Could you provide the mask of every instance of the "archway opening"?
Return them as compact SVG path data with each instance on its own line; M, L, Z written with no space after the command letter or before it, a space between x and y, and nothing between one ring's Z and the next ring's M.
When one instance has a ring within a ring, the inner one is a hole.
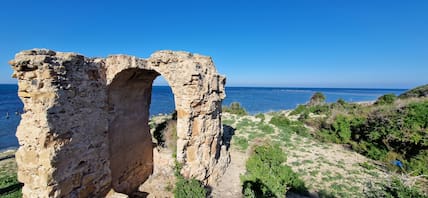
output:
M110 167L112 179L112 188L117 192L129 194L137 190L139 185L143 183L153 173L153 145L148 122L150 114L149 111L151 100L152 88L153 80L161 74L154 71L134 68L135 69L127 69L117 74L108 88L109 129L108 127L109 141Z
M168 82L160 76L154 80L155 82L152 88L152 102L150 108L150 116L149 124L152 136L153 146L153 173L139 188L139 193L145 195L149 194L154 197L173 197L172 188L175 184L176 180L174 172L176 163L177 133L177 115L175 105L175 96L172 91L172 87L168 85Z

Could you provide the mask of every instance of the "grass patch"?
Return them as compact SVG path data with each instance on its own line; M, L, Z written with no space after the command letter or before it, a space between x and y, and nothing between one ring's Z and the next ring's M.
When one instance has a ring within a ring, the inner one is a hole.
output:
M238 122L236 126L236 129L247 129L251 127L254 127L255 126L254 122L253 122L247 118L244 118Z
M22 193L21 191L23 184L18 181L17 179L15 163L12 159L7 159L5 160L0 162L2 165L0 168L0 197L5 198L15 198L22 197Z
M315 163L311 160L304 160L303 159L302 164L312 164Z
M265 134L273 134L274 132L274 128L268 125L269 124L265 124L261 123L263 124L259 124L257 128Z
M313 170L309 172L310 175L315 177L316 176L318 175L320 171L316 170Z
M372 170L376 168L375 166L367 162L362 162L364 163L358 163L359 165L360 166L368 170Z
M224 125L232 126L235 122L235 120L229 119L231 120L227 119L223 119L222 122Z
M245 151L248 147L249 146L247 138L239 136L235 136L234 138L233 136L232 143L233 145L237 146L238 150Z

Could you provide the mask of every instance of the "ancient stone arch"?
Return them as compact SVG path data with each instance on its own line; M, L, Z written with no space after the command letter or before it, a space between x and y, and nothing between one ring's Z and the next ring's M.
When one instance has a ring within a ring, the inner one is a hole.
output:
M131 193L153 172L153 161L152 144L148 124L152 82L157 76L162 75L172 88L177 112L177 160L184 165L181 173L186 177L199 179L207 184L214 184L217 178L222 175L230 160L229 153L222 144L221 103L225 96L224 88L225 78L218 74L210 57L184 52L162 51L157 52L147 59L123 55L115 55L104 58L89 58L73 53L65 53L42 49L36 49L19 52L10 63L14 70L13 77L17 78L19 87L18 94L24 104L24 113L16 134L20 144L16 157L18 165L18 179L24 183L23 191L24 197L102 197L112 190L123 193Z

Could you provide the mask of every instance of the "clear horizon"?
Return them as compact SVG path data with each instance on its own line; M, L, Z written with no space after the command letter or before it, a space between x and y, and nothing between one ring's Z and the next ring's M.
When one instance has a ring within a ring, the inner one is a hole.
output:
M226 1L204 2L194 0L178 1L148 1L140 2L124 1L118 2L77 0L72 3L56 1L31 1L1 1L0 24L3 28L0 34L0 83L12 84L17 82L11 78L12 70L7 63L18 51L36 48L46 48L58 51L76 52L89 57L105 57L110 54L128 54L144 58L156 51L166 49L185 51L211 56L219 72L227 77L227 87L296 87L355 88L408 89L428 83L428 13L428 1L418 0L407 2L383 0L374 1L364 0L336 1L262 1ZM155 81L155 85L168 85L160 78Z
M404 88L390 88L374 87L376 88L370 87L302 87L294 86L296 87L286 86L279 86L271 85L273 86L255 85L227 85L226 83L226 88L281 88L300 89L371 89L390 90L406 90L411 89L416 87ZM169 84L162 82L158 83L152 85L154 86L162 86L169 87ZM17 85L17 83L0 83L0 85Z

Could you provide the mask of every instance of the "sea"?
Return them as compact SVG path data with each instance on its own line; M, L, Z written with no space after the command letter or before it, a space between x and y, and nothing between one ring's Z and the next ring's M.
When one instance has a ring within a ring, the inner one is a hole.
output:
M238 102L251 114L290 109L294 109L297 105L307 103L312 95L316 92L322 92L326 97L327 102L334 102L339 99L343 99L348 102L359 102L372 101L385 94L390 93L398 95L407 90L403 89L367 89L345 88L281 88L277 87L273 88L261 87L226 87L226 97L222 105L228 105L233 102ZM11 148L15 148L19 146L15 133L18 125L21 119L20 115L23 111L23 104L17 96L17 85L12 85L0 84L0 151ZM170 86L153 86L150 112L151 116L155 115L171 113L175 108L173 95Z

